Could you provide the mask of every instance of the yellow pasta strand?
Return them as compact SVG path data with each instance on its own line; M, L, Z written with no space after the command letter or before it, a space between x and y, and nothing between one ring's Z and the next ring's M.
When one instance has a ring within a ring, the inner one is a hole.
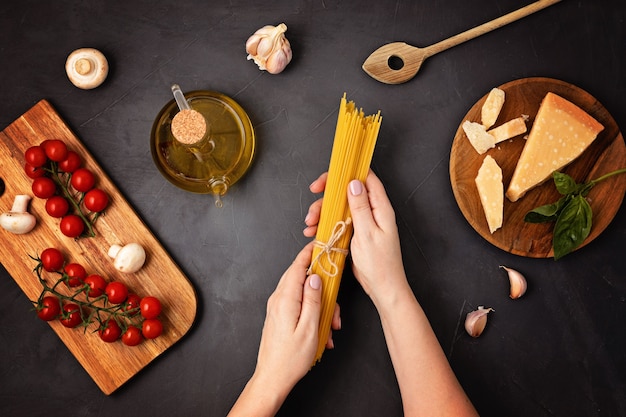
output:
M331 328L331 324L345 262L353 230L347 200L347 190L349 182L356 178L364 182L369 170L382 118L379 111L376 115L365 116L361 109L357 109L353 101L347 102L345 93L341 100L333 146L330 159L327 182L322 205L311 265L309 273L319 274L323 283L319 331L320 339L314 364L321 360Z

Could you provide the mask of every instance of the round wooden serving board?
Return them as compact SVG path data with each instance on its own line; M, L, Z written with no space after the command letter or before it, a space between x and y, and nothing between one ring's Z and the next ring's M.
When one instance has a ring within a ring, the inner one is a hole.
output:
M538 258L552 257L552 232L554 223L532 224L524 222L525 213L536 207L554 202L560 197L551 178L514 203L504 198L503 226L492 234L490 233L475 183L475 178L485 156L490 154L502 169L505 192L525 143L524 135L500 143L482 155L478 154L468 140L461 126L465 120L480 122L482 106L486 98L487 94L472 106L459 125L452 145L450 159L450 179L454 195L461 211L472 227L485 239L499 248L517 255ZM579 182L587 182L614 170L626 167L626 148L623 137L615 121L603 105L588 93L569 83L549 78L527 78L509 82L499 87L507 93L505 103L494 127L523 114L530 116L527 125L529 133L542 100L548 92L553 92L579 106L602 124L604 129L586 151L577 159L561 170ZM610 223L620 208L626 189L626 175L616 175L596 185L587 197L593 210L593 224L590 234L581 247L595 239Z

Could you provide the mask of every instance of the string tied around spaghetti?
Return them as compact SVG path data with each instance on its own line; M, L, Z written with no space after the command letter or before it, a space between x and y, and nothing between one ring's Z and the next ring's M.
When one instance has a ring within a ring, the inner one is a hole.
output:
M341 253L347 255L349 250L335 247L340 238L346 233L347 228L351 223L351 218L349 217L344 221L338 221L335 226L331 235L327 243L320 242L319 240L314 240L314 245L319 248L321 248L321 250L313 260L308 269L307 274L310 275L314 264L317 263L323 272L330 277L335 277L339 272L339 268L333 260L331 254L335 252ZM330 271L325 268L320 261L325 254L327 261L330 266Z

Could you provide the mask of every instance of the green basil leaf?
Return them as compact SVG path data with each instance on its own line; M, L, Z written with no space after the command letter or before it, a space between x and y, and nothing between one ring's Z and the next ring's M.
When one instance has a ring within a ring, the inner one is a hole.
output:
M560 194L565 195L577 192L577 184L572 177L566 174L561 173L555 170L552 175L557 190Z
M592 226L592 210L588 202L584 197L577 195L572 198L563 208L558 217L555 226L553 234L553 243L554 259L556 260L568 254L582 244L589 234Z
M551 222L556 220L560 212L567 202L572 196L567 195L562 197L554 203L549 204L537 207L530 211L525 215L524 221L530 223L542 223Z

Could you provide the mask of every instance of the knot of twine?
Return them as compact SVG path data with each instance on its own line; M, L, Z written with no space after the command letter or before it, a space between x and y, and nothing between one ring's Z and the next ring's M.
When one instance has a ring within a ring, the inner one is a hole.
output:
M327 243L324 243L317 240L314 241L314 245L319 248L321 248L321 250L313 260L306 273L310 275L314 264L317 263L323 272L330 277L334 277L339 273L339 269L335 262L332 259L331 252L337 252L346 255L348 254L348 250L335 247L340 238L345 234L348 225L351 224L351 218L348 217L346 221L338 221L335 226L331 235ZM330 267L330 271L325 268L319 261L324 254Z

